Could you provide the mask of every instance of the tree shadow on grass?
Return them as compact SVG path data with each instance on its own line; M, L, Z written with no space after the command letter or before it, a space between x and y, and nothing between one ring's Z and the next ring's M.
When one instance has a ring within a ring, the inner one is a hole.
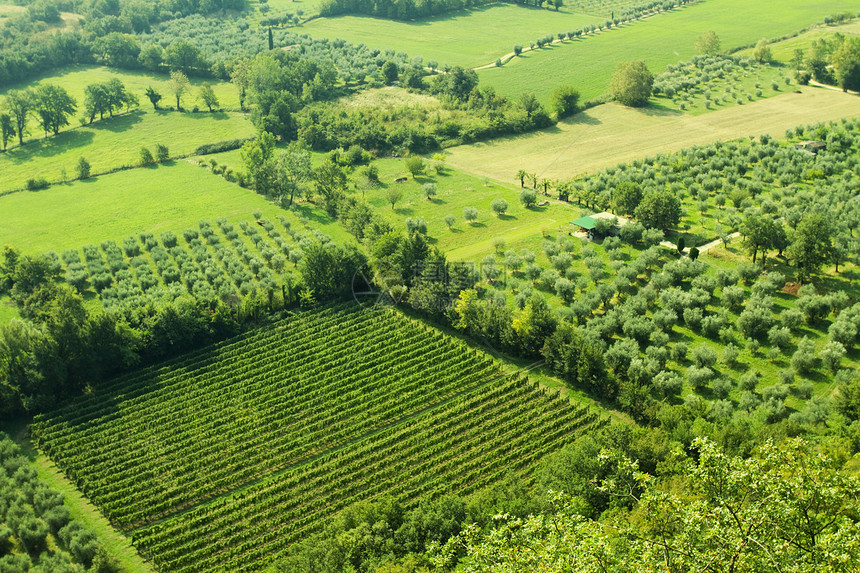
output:
M48 139L25 142L24 147L17 147L2 156L16 164L27 163L35 157L52 157L67 152L71 148L83 147L91 144L95 134L91 131L77 130L70 130Z
M498 219L504 221L508 221L515 220L519 219L516 216L505 213L503 214L498 215Z
M588 110L584 110L572 116L563 119L558 122L560 124L575 126L576 125L599 125L603 123L597 118L590 114Z
M115 116L112 118L106 118L103 120L96 121L85 127L97 131L108 131L117 133L126 131L130 129L135 125L143 121L144 112L134 112L128 114Z
M311 221L322 224L328 224L333 221L323 210L315 209L307 205L300 205L294 203L291 209Z
M209 111L201 111L199 112L183 113L183 116L189 118L197 120L202 119L225 120L230 118L229 114L225 112L221 111L207 112Z

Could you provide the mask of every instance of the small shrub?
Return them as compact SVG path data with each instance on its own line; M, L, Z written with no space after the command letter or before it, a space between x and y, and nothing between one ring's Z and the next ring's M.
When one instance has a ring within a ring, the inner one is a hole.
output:
M76 172L79 179L86 179L90 177L91 173L91 165L86 158L85 159L82 155L79 159L76 166Z
M155 159L153 155L150 150L146 147L142 147L140 151L140 166L149 166L155 163Z
M40 190L45 189L49 187L49 183L45 178L41 177L34 178L27 179L25 186L27 190L32 191Z
M506 200L502 198L498 198L491 202L491 208L497 215L501 216L506 212L508 208L508 204Z
M168 147L160 143L155 146L156 153L155 154L157 162L166 162L169 158L169 151Z

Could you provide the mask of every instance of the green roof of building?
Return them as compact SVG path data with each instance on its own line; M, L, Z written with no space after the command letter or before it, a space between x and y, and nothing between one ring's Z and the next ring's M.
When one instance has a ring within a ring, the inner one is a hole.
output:
M596 227L595 221L591 216L585 216L575 220L571 224L590 230Z

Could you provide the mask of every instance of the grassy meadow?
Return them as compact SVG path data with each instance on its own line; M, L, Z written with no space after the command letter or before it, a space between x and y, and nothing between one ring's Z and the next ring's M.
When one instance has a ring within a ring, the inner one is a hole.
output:
M541 177L565 179L647 155L674 151L693 145L766 133L779 137L800 122L828 121L860 115L857 98L837 91L804 86L799 94L792 92L740 106L732 106L706 114L694 115L658 108L633 109L612 103L590 109L543 131L446 149L449 165L468 172L502 181L513 182L519 168L536 173Z
M616 63L638 59L644 60L652 72L658 73L668 65L694 56L696 39L706 30L714 30L721 39L723 51L753 44L761 38L781 37L821 21L829 14L856 8L856 3L849 0L833 0L811 3L800 0L784 0L777 5L739 0L708 0L589 37L528 52L499 68L493 67L478 72L483 86L493 86L501 95L516 96L524 92L532 92L545 103L556 86L565 82L577 88L585 100L607 93Z
M421 56L425 62L435 59L440 65L445 64L473 67L494 63L495 59L511 52L515 43L526 46L537 38L582 27L604 21L594 16L530 8L512 4L493 4L473 9L460 11L417 21L401 22L361 16L345 16L315 19L303 26L303 31L315 37L341 38L354 43L363 43L369 46L406 52L410 57Z
M74 65L65 67L52 73L41 76L35 80L0 88L0 96L4 96L9 89L33 88L41 84L48 83L58 85L66 89L72 97L76 99L78 104L77 116L83 116L83 104L86 85L105 82L114 78L120 79L128 90L139 98L141 108L151 110L152 106L144 94L147 88L151 86L163 96L160 107L168 107L175 106L175 97L170 94L167 88L169 75L139 71L131 71L99 66ZM227 110L239 110L238 90L229 82L220 81L216 79L204 80L197 78L189 78L191 90L184 95L181 101L183 109L192 109L196 106L207 109L199 98L200 86L204 83L210 84L219 101L221 108ZM38 135L37 125L32 120L31 137ZM73 125L78 125L77 119L73 119Z
M81 156L86 157L95 173L139 164L141 147L148 147L154 154L155 144L166 144L172 156L192 153L200 144L253 136L254 128L244 114L234 112L196 113L138 110L91 124L61 131L59 135L26 142L23 147L15 147L0 155L0 192L23 188L27 180L34 177L43 177L50 182L57 182L69 179L76 177L76 165Z
M180 234L184 228L196 228L200 219L213 221L220 217L236 220L249 220L253 212L258 210L273 221L281 214L294 219L300 214L313 221L316 226L339 242L347 238L346 232L318 209L307 207L296 214L290 214L251 191L240 187L186 161L178 161L171 164L125 171L53 187L39 192L22 192L0 197L0 235L4 244L11 244L27 253L39 253L52 250L57 252L107 240L121 241L125 237L145 232L158 233L169 230Z

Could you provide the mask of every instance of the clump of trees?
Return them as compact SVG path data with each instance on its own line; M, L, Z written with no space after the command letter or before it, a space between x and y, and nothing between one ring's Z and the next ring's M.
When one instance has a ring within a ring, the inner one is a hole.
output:
M627 106L638 107L646 105L651 94L654 81L654 77L648 69L643 61L635 61L619 63L611 80L610 90L614 99Z

